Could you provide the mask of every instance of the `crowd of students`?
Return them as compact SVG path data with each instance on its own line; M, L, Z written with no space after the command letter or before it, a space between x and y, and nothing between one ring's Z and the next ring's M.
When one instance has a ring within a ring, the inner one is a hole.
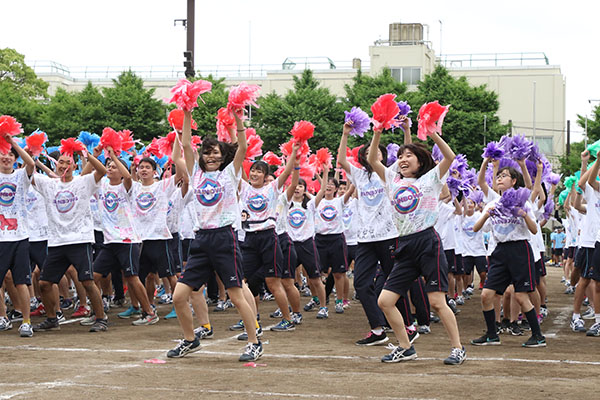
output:
M294 331L303 322L302 312L316 311L316 319L329 319L329 299L335 290L334 314L343 314L351 301L349 274L370 328L368 335L355 341L358 346L380 345L390 341L386 331L393 330L398 345L390 344L382 362L398 362L417 358L413 340L430 332L430 320L442 320L451 349L444 364L459 365L467 358L455 315L475 291L473 275L478 275L486 334L470 341L473 346L500 345L500 333L523 335L524 329L532 332L523 347L547 346L540 325L547 314L544 251L541 229L551 217L548 206L556 185L545 180L548 165L540 158L508 160L508 156L486 156L477 176L435 131L428 134L435 146L433 154L424 145L412 143L409 117L398 117L397 126L405 132L402 146L382 146L382 126L374 127L372 141L351 152L347 145L353 125L349 120L343 127L334 170L324 161L316 166L317 191L309 193L314 184L300 177L306 167L301 141L295 141L275 176L266 161L255 161L246 169L248 143L243 113L231 112L236 122L228 127L229 144L206 135L198 150L192 140L192 118L188 109L175 136L171 154L172 167L161 171L154 158L144 154L128 167L110 146L97 146L93 152L58 153L50 165L44 165L6 134L9 151L0 151L0 276L13 308L8 315L4 302L0 302L0 330L10 330L13 322L20 321L19 335L30 338L34 332L60 330L64 307L70 307L68 289L73 283L77 292L74 316L92 332L107 331L109 303L123 305L125 285L131 305L117 317L134 318L133 326L151 325L160 321L154 304L157 284L167 293L159 301L174 306L166 318L178 318L184 337L166 356L176 358L201 349L200 341L214 336L206 298L207 283L217 280L220 298L216 312L233 305L241 318L229 329L244 331L238 338L247 342L240 361L256 361L263 353L259 306L265 290L273 296L279 309L271 315L281 320L270 329L276 332ZM579 310L586 296L597 306L600 274L592 266L599 257L596 219L600 202L597 163L587 171L588 154L583 154L581 178L565 202L567 237L552 236L553 262L561 262L558 250L565 241L565 274L574 288L575 304L571 327L576 331L586 332ZM595 314L596 322L586 334L600 336L600 314ZM301 292L310 292L311 300L301 309ZM514 193L521 193L529 188L520 202L508 202ZM31 316L45 315L41 322L32 326ZM483 232L491 232L487 243Z

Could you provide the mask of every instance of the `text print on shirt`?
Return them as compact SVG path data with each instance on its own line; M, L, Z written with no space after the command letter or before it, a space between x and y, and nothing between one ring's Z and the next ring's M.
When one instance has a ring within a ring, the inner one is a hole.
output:
M0 205L5 206L10 206L13 204L16 193L16 185L12 183L5 182L0 184Z
M366 205L373 207L379 205L384 196L385 188L381 185L380 181L375 180L368 183L362 188L360 193L362 198Z
M305 222L307 217L305 212L301 210L295 210L291 212L290 213L288 217L289 223L291 227L297 229L302 227Z
M219 180L213 180L209 178L205 178L199 185L195 185L194 193L199 203L203 205L208 207L216 205L220 201L223 196L224 189L218 181Z
M54 203L59 213L66 213L70 211L74 206L78 199L72 192L67 190L58 191L55 196Z
M420 200L423 196L423 195L418 188L412 185L404 186L397 189L392 204L397 211L402 214L408 214L414 211L418 207Z

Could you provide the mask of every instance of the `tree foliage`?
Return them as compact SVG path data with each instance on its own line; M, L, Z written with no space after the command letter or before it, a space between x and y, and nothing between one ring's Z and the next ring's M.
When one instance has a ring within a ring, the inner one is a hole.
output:
M592 114L587 120L587 131L588 139L591 143L600 139L600 106L596 105L593 110ZM585 129L586 125L586 117L578 114L577 124L582 128Z
M25 64L24 56L13 49L9 48L0 49L0 86L6 85L13 88L23 97L30 99L43 97L47 96L48 83L37 77L33 69Z
M570 154L565 154L559 158L560 168L560 173L565 177L572 175L581 168L581 153L585 150L585 145L583 141L579 142L571 143Z

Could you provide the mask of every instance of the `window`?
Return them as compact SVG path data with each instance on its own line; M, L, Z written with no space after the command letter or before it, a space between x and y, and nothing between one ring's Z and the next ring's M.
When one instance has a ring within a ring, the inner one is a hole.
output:
M393 78L408 85L416 85L421 78L421 67L401 67L397 68L390 68L391 72Z
M556 154L553 150L553 137L551 136L540 136L536 135L535 142L538 146L541 152L545 154L549 155ZM528 139L533 141L533 137L527 137Z

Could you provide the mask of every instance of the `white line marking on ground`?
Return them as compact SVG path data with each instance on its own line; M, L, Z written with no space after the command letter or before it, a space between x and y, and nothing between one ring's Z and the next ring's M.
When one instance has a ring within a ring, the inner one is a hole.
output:
M553 320L553 328L545 332L542 330L543 334L548 338L554 338L558 337L557 333L566 326L568 327L568 320L570 315L572 311L572 307L563 307L557 315Z
M97 349L83 348L41 347L35 346L24 345L20 346L0 346L0 350L20 350L43 351L82 352L117 353L156 353L169 351L165 349ZM595 366L600 365L600 361L586 361L562 359L529 359L515 358L493 357L468 357L466 360L488 362L495 362L499 361L508 362L515 362L539 364L547 363L558 364L594 365ZM317 359L326 360L330 359L345 360L375 360L379 361L380 357L365 356L315 355L283 354L268 354L264 357L273 358L294 359ZM190 356L205 354L207 355L230 356L238 357L240 353L212 351L200 351ZM444 358L428 357L419 357L418 360L427 361L440 361Z

